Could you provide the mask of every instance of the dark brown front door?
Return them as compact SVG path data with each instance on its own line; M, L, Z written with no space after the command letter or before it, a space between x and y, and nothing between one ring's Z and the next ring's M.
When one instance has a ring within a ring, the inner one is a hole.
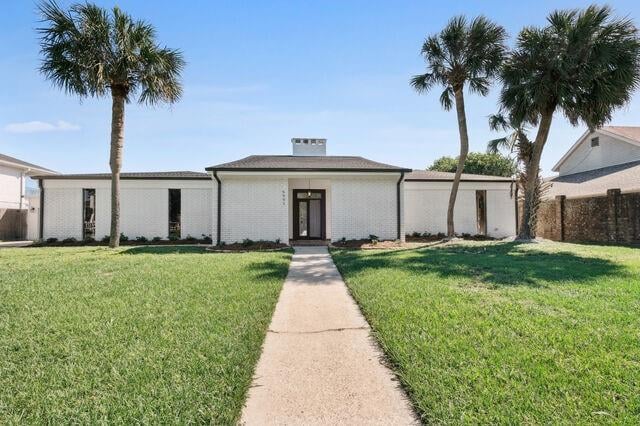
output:
M294 239L325 239L325 190L293 190L293 223L294 231L293 233Z

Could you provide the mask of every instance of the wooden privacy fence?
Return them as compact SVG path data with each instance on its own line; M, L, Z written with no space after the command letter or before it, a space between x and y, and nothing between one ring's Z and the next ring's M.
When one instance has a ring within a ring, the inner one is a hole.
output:
M555 197L555 199L542 201L538 211L538 221L535 234L540 237L558 241L579 242L601 242L640 243L640 192L626 193L621 193L620 189L609 189L606 195L576 198L568 198L564 195Z
M27 233L27 210L13 209L0 209L0 241L5 240L22 240L26 239Z

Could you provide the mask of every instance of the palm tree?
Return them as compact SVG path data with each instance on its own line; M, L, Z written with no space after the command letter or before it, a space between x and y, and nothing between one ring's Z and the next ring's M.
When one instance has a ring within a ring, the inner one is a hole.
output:
M87 3L72 5L68 11L61 9L54 0L40 3L39 8L45 27L39 28L42 60L40 70L49 81L69 94L77 95L81 98L111 96L112 100L111 142L110 149L110 166L112 174L111 191L111 224L110 247L118 247L120 238L119 224L120 206L120 175L124 137L124 118L125 106L134 96L140 104L154 105L163 102L174 103L181 97L182 89L179 79L185 63L180 51L159 46L155 39L155 30L149 23L136 20L116 7L110 12L93 4Z
M501 96L501 106L517 123L527 123L538 126L527 167L529 171L526 187L522 221L518 237L524 240L531 239L535 226L535 183L538 178L540 159L550 131L554 113L560 110L573 126L584 123L592 130L610 121L613 111L627 103L640 82L640 43L637 30L631 20L613 18L610 7L591 6L583 10L554 11L548 18L548 25L543 28L525 28L520 32L515 49L506 61L501 74L503 85Z
M509 153L509 155L515 154L517 167L516 183L519 188L526 192L526 186L528 181L528 177L531 173L529 167L533 148L533 144L528 135L528 129L524 124L516 122L500 113L489 116L489 126L492 131L496 131L509 132L506 136L488 141L487 153L498 153L503 150ZM532 217L535 217L543 192L548 189L548 185L539 176L535 183L535 196L532 206ZM519 196L517 202L521 201Z
M460 180L469 148L469 142L464 101L464 91L467 87L471 92L486 96L492 80L498 72L505 56L505 47L506 31L500 26L481 16L469 22L464 16L453 17L439 34L429 36L425 41L421 50L427 65L427 73L414 76L411 80L412 87L420 93L426 93L436 85L443 86L444 90L440 96L440 103L445 110L450 110L455 102L460 139L460 152L456 171L450 195L447 213L447 234L449 239L455 237L454 220L454 209Z

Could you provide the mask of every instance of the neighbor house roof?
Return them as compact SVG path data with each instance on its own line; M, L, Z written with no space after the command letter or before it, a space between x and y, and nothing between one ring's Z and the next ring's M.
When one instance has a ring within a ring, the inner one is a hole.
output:
M13 157L4 154L0 154L0 164L4 164L12 167L29 171L29 174L35 173L44 174L53 174L58 173L54 171L35 164L29 163Z
M120 179L149 179L194 180L206 180L211 179L210 175L202 172L184 171L169 171L165 172L138 172L120 173ZM48 176L34 176L34 178L39 179L111 179L111 173L100 173L96 174L63 174Z
M282 155L252 155L239 160L208 167L205 169L211 171L335 171L358 172L409 172L412 170L387 164L377 162L356 156L304 156Z
M572 174L545 179L552 185L544 194L544 198L553 198L559 195L564 195L568 197L580 197L596 195L604 195L610 189L619 189L623 192L627 192L640 191L640 161L633 162Z
M405 181L453 181L455 173L444 172L424 170L415 170L405 176ZM461 181L474 182L512 182L513 178L509 177L493 176L486 175L468 174L463 173L461 176Z
M640 126L604 126L593 131L595 132L610 136L633 145L636 145L640 146ZM569 149L552 168L552 171L557 172L562 164L573 154L578 147L592 132L588 129Z

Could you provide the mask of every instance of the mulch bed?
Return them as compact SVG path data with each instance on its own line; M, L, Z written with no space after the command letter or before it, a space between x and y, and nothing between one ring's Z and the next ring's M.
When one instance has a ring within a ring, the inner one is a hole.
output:
M211 245L211 241L207 240L200 240L195 239L191 240L180 240L140 241L134 240L120 241L120 246L154 246L177 245ZM109 242L95 241L72 241L66 242L62 241L52 242L45 242L35 242L27 247L70 247L93 246L108 246Z
M253 242L249 244L240 243L226 244L222 246L213 246L208 248L207 251L222 252L238 252L261 251L276 251L291 247L290 246L282 243L278 243L266 241L260 242Z

